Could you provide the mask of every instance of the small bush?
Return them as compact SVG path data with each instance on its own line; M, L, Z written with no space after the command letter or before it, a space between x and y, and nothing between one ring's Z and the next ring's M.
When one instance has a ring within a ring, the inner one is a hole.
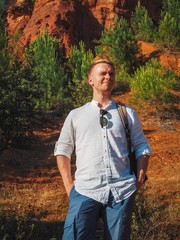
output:
M155 29L152 19L149 16L146 8L142 6L141 5L139 0L137 5L133 14L132 13L131 22L131 26L138 40L147 41L153 41L154 37Z
M88 51L85 50L85 44L82 42L80 42L78 47L74 46L70 52L68 63L69 68L72 73L72 80L73 81L69 82L69 87L71 92L72 100L72 104L76 107L78 107L84 104L92 99L92 89L88 82L88 69L94 57L92 52L90 50Z
M170 90L172 90L176 85L177 81L177 77L174 73L174 72L160 65L156 59L151 59L151 60L137 70L131 80L131 89L133 93L133 98L136 100L146 100L153 99L163 101L168 101L170 96Z
M118 71L116 71L116 78L115 87L113 92L116 91L123 91L129 89L129 85L130 79L131 78L130 74L128 74L124 67L124 65L120 65Z
M170 16L174 16L176 18L174 19L180 20L180 14L179 16L180 8L180 4L179 0L163 0L162 13L162 17L164 17L164 15L168 12L172 15Z
M137 56L138 48L136 37L134 36L133 32L128 23L122 16L120 19L116 18L115 20L115 24L113 28L109 30L104 30L100 39L100 40L96 41L97 45L96 50L96 55L102 57L106 56L112 60L115 65L117 74L122 65L123 65L126 72L131 72L135 69L133 69L135 61Z
M164 17L160 22L160 23L158 31L158 36L157 34L156 42L168 48L169 49L175 49L179 48L180 50L180 25L175 18L176 17L171 16L171 14L167 12Z
M180 1L178 0L164 0L163 3L163 9L161 15L161 20L160 22L158 32L155 41L161 45L162 45L170 49L180 49L180 13L179 15L180 9Z
M31 75L38 80L38 86L41 93L40 97L36 104L39 110L47 110L49 109L58 102L59 102L64 98L64 94L66 90L66 86L65 82L67 81L66 76L63 65L64 63L63 49L58 45L58 39L53 38L49 35L45 29L42 35L38 35L38 38L33 42L30 45L25 51L26 60L28 64L32 66L32 71Z
M6 24L5 3L4 1L0 1L0 78L3 74L4 69L7 69L8 66L10 61L10 56L8 48L8 35L5 28Z
M7 146L7 144L15 139L20 138L24 136L32 131L32 127L31 127L33 119L35 112L35 108L36 102L39 96L38 92L39 93L36 82L36 79L30 78L31 74L29 69L24 66L19 62L15 59L11 59L11 64L9 64L8 69L4 70L0 78L0 83L1 87L0 92L0 120L1 124L0 129L0 138L2 142L0 150Z

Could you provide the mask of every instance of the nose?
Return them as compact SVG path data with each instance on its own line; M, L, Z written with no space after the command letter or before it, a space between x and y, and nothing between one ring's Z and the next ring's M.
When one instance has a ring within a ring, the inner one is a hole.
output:
M105 78L108 79L111 77L110 73L106 73Z

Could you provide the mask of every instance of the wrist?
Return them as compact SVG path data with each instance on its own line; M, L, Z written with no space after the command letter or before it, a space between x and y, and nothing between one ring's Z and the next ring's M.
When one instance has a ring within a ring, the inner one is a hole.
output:
M145 176L137 176L137 181L140 183L144 183L145 181Z

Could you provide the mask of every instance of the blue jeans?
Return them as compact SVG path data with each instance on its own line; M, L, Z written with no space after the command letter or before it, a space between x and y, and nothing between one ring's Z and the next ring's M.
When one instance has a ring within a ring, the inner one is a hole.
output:
M74 187L73 187L70 193L69 199L70 201L68 212L65 223L64 228L63 240L93 240L96 230L96 228L99 218L102 217L104 224L104 240L126 240L130 239L130 228L131 224L132 212L134 204L136 194L134 193L128 198L118 203L115 202L114 198L110 192L110 194L108 203L104 205L92 199L80 194L76 191Z

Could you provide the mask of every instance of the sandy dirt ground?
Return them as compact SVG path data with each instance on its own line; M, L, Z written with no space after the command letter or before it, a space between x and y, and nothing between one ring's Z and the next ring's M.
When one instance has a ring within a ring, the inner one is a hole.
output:
M0 198L1 214L6 216L4 224L9 220L11 223L18 217L34 223L42 231L41 235L50 236L54 229L61 235L62 231L62 227L67 211L68 199L63 186L61 178L58 171L55 158L53 155L54 146L59 134L63 121L56 117L48 116L39 124L39 128L34 133L34 137L26 142L21 143L22 147L14 147L4 150L0 155ZM179 208L179 191L180 149L179 144L180 134L178 110L178 101L179 97L176 93L176 100L170 106L162 105L157 106L152 103L142 108L134 106L141 120L144 131L152 149L152 155L149 163L147 187L146 194L152 196L158 204L162 207L163 211L176 210L171 212L171 220L177 223L178 219L176 214ZM128 103L128 95L119 95L114 98L126 103ZM72 171L74 172L75 168L73 161ZM12 230L14 226L12 223Z

